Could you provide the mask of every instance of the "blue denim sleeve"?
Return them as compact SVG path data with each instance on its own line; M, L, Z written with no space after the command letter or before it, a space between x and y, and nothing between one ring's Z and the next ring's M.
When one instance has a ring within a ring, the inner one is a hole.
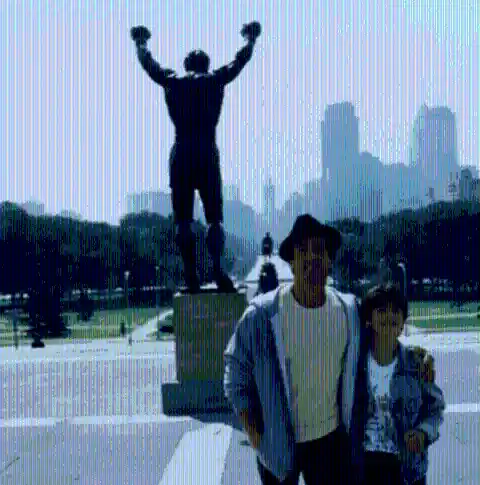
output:
M260 316L257 307L249 306L237 324L233 334L229 341L224 354L225 371L224 372L224 389L225 395L232 405L237 413L244 410L249 409L252 394L253 374L253 363L252 352L254 333L251 329L256 328Z

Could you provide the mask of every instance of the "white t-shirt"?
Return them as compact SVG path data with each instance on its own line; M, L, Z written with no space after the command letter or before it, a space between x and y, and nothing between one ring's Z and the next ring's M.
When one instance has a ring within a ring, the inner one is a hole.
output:
M398 360L396 357L393 362L386 366L380 366L375 360L370 351L368 358L369 400L367 415L367 421L364 440L364 447L365 451L392 453L397 455L398 449L395 443L395 432L394 423L391 414L391 407L390 384Z
M348 337L347 323L343 306L331 289L327 289L327 300L321 308L304 308L297 303L291 291L291 286L281 290L279 312L286 357L286 368L292 391L292 410L297 443L319 439L338 428L337 392L338 382L341 370L341 361Z

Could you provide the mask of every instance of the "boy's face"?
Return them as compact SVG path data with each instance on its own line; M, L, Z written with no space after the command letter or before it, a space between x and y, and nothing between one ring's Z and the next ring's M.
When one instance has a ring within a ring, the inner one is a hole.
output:
M372 315L371 327L376 337L386 345L393 347L397 345L397 340L403 331L404 325L404 320L402 311L394 308L390 303L386 307L373 310Z

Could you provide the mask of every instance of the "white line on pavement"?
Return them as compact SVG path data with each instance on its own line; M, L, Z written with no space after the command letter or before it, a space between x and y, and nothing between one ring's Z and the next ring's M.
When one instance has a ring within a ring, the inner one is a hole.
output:
M189 416L168 416L164 414L157 415L127 415L93 416L63 417L65 418L51 417L33 418L29 417L4 420L0 420L0 428L19 428L42 427L52 427L62 422L70 425L103 426L111 426L145 424L155 424L176 423L189 422L195 420ZM458 404L447 404L445 411L446 414L461 414L480 413L480 403L460 403ZM211 425L216 427L210 429L209 433L213 429L218 430L220 425ZM201 439L197 437L194 439Z
M430 341L426 339L414 338L407 339L401 339L401 342L407 345L417 345L422 347L427 350L445 353L455 353L461 351L473 351L478 353L479 343L475 341L459 342L452 341L440 342Z
M157 415L134 415L130 416L126 415L100 416L84 416L72 418L67 420L67 424L78 425L103 426L131 425L136 424L149 424L153 423L158 424L169 423L188 422L194 420L189 416L167 416L163 414Z
M44 427L52 427L63 421L59 418L18 418L16 419L4 420L0 420L0 428L21 428Z
M221 483L225 462L233 431L231 427L221 424L210 424L198 430L185 433L178 445L158 485L181 485L193 483L197 485L217 485Z
M174 344L168 347L159 348L153 351L142 351L134 347L132 351L126 350L120 353L110 350L97 353L83 353L77 356L66 356L61 354L42 357L41 356L24 358L14 355L10 358L3 357L0 361L0 366L34 363L69 362L92 361L109 361L127 359L133 360L152 359L174 359L175 355L175 349ZM432 341L421 337L417 338L410 337L401 339L404 344L411 345L419 345L430 351L444 352L471 351L480 353L478 341L470 341L464 342L458 341Z
M480 403L460 403L462 404L457 404L447 405L445 411L445 413L457 413L461 414L466 413L480 413Z
M169 416L162 414L156 415L122 415L100 416L83 416L68 418L19 418L7 420L0 420L0 428L19 428L42 427L52 427L62 422L65 424L77 426L116 426L142 424L160 424L189 422L194 420L189 416Z
M76 357L66 357L60 356L56 357L41 358L15 359L0 361L0 365L12 365L34 363L48 363L57 362L61 363L66 362L95 361L99 361L134 360L165 359L165 358L172 359L176 358L174 352L166 351L162 352L153 352L141 354L102 354L104 355L87 354Z

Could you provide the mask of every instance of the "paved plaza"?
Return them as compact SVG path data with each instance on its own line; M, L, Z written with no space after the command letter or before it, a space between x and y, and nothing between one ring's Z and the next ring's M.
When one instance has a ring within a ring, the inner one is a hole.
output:
M51 346L35 351L27 349L1 349L0 376L2 384L0 418L0 484L25 485L77 484L82 485L219 485L260 484L255 468L254 454L230 416L222 415L171 418L162 414L161 383L175 379L174 342L150 342L136 343L130 348L126 342L98 342L89 346ZM448 406L440 440L431 449L430 485L478 485L480 481L479 453L480 419L480 333L414 335L407 338L408 342L424 345L432 351L436 359L437 379L445 394Z

